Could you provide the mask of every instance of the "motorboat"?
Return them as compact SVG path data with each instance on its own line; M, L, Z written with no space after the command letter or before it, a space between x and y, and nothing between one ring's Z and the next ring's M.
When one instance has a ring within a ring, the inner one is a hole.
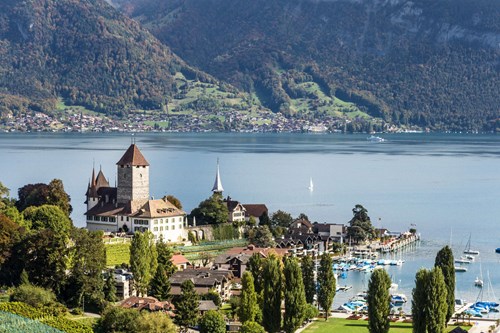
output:
M455 259L455 263L464 264L470 264L472 261L468 259L467 259L464 257L460 257L459 259Z
M373 142L383 142L387 141L385 139L378 136L371 135L371 136L367 138L368 141Z
M455 266L455 272L467 272L467 268L462 266Z

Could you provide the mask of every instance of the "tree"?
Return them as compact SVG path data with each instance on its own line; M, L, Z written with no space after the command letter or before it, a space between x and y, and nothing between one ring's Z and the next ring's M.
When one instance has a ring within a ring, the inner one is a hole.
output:
M253 244L258 247L272 247L276 246L276 242L274 240L273 235L267 225L263 225L249 231L248 238L249 242Z
M275 254L271 254L264 262L262 278L263 280L263 325L266 330L270 333L278 332L281 327L281 317L282 283L282 272L281 263Z
M217 224L224 223L228 221L229 213L226 203L224 202L220 193L214 193L211 197L201 202L198 207L191 212L191 216L197 218L195 219L201 223L208 224Z
M257 322L249 321L248 321L244 323L243 324L238 332L243 333L266 333L265 329L259 324Z
M202 295L202 299L205 300L209 300L213 301L216 306L220 307L222 304L222 300L220 295L215 288L211 288L206 294Z
M292 215L288 213L280 210L278 210L271 215L271 223L273 227L277 227L279 226L281 227L288 228L293 221Z
M165 243L162 236L160 238L156 244L157 259L158 265L162 264L165 270L167 276L169 279L177 269L176 265L172 261L173 252L172 247Z
M389 289L391 285L391 280L387 272L382 269L378 269L373 272L368 285L368 293L367 297L369 324L368 325L370 333L385 333L389 332L390 324L388 317L390 312L390 296Z
M117 301L116 292L116 288L114 279L112 271L108 271L108 274L103 288L104 298L107 301L112 303Z
M163 199L169 202L174 205L174 206L180 210L182 210L183 207L179 199L172 195L168 195Z
M164 267L162 263L159 263L157 267L156 272L151 282L151 295L155 297L161 301L167 300L171 289L171 286Z
M146 232L136 232L133 237L130 248L130 266L134 277L134 281L138 294L142 295L146 295L152 279L157 267L157 254L152 233L148 231Z
M29 184L24 186L18 190L18 201L15 203L20 212L31 206L40 206L45 204L58 206L68 217L71 214L72 210L70 203L70 196L65 191L62 181L58 179L53 179L48 185L43 183L33 184Z
M140 322L140 314L137 310L133 309L127 309L119 307L115 307L111 306L106 309L98 320L96 326L96 332L101 333L134 333L138 332L138 327L137 327Z
M11 257L12 253L12 249L14 245L19 241L22 235L22 231L19 226L8 217L1 212L0 213L0 266Z
M429 281L429 271L425 269L421 269L416 273L415 282L415 287L412 292L412 309L413 333L427 333L426 326L426 307L427 297L426 293L427 285Z
M31 222L29 221L25 221L24 218L23 214L14 206L6 206L0 210L0 212L9 218L15 223L19 226L24 228L28 230L31 229Z
M198 297L195 290L193 282L190 280L185 280L181 285L181 294L178 300L175 305L176 309L176 315L175 320L177 324L181 327L181 332L187 332L189 326L193 326L197 323L198 313Z
M314 297L316 293L316 288L314 276L314 262L312 256L307 255L302 258L301 268L302 272L302 278L304 285L305 294L307 303L312 304L314 301Z
M253 253L251 257L249 259L247 265L247 271L251 272L253 278L255 290L257 294L260 294L263 288L262 274L263 268L263 259L260 253Z
M310 320L319 316L319 310L312 304L307 304L305 310L305 319Z
M455 309L455 277L454 258L452 250L449 246L445 246L438 252L435 261L435 267L439 267L442 271L447 289L447 304L448 306L446 318L446 326L453 314Z
M332 259L329 254L325 252L321 257L320 264L318 272L318 277L317 281L319 285L318 292L318 302L320 306L321 306L325 313L325 321L328 320L330 309L331 308L336 291L336 281L333 273L332 266L333 264Z
M0 199L6 197L8 197L10 193L10 189L5 186L1 181L0 183Z
M364 241L368 239L372 239L376 237L376 233L374 228L368 215L368 212L362 205L358 204L353 208L353 218L349 221L349 225L348 229L347 236L351 238L357 242Z
M176 333L177 329L167 314L162 312L141 312L141 316L139 320L136 324L137 328L136 333Z
M223 316L221 313L211 310L205 313L201 319L199 324L200 328L200 333L226 333L226 324Z
M434 267L431 271L424 269L419 270L416 275L416 285L412 294L413 298L412 302L413 330L414 333L428 333L426 332L440 333L444 332L446 324L446 319L448 306L447 301L447 287L440 267Z
M71 265L69 271L69 275L68 282L66 286L66 300L71 305L77 307L81 307L85 297L86 302L98 307L102 304L104 297L103 289L104 285L102 274L106 267L106 250L102 238L102 232L93 231L89 231L85 229L73 229L71 236L74 245L70 248Z
M40 206L31 206L25 209L23 212L24 219L31 225L32 229L39 230L48 228L58 233L68 236L72 227L73 227L72 223L68 216L57 206L51 205L42 205Z
M34 307L39 308L45 306L50 306L56 303L56 297L54 293L50 290L40 287L29 284L22 284L13 290L10 296L10 302L22 302Z
M284 322L284 328L287 333L292 333L301 326L305 318L305 310L307 302L305 297L304 284L302 278L302 273L296 258L286 258L284 268L285 285L284 296L285 305Z
M247 321L254 321L258 310L257 297L254 286L254 281L253 276L251 272L245 271L242 278L242 289L240 299L240 305L238 313L238 316L241 322L243 323Z

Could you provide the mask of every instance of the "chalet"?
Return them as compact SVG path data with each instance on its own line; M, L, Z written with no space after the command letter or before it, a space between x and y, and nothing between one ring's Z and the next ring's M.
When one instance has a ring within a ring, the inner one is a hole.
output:
M246 217L246 210L245 208L240 202L232 200L231 197L228 196L224 201L228 209L229 216L228 219L229 222L241 222L245 221Z
M191 280L194 283L195 289L198 295L203 295L207 293L212 289L218 292L222 300L228 300L231 295L231 284L234 277L233 273L228 270L188 269L187 269L182 271L176 271L169 279L171 286L171 295L180 295L181 291L180 287L183 282L187 280Z
M333 241L339 243L343 243L343 240L346 233L346 228L344 224L326 223L321 223L315 222L313 225L313 232L321 236L324 241Z

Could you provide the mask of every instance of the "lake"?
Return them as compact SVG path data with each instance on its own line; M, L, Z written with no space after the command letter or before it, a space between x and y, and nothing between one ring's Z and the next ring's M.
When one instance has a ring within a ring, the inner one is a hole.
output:
M265 203L271 212L281 209L296 216L304 212L312 221L346 223L352 218L352 208L359 203L367 209L374 225L394 231L405 231L414 223L424 239L420 246L404 254L405 264L391 272L406 293L411 290L416 269L431 266L438 248L451 243L458 257L471 234L472 246L480 250L483 275L489 270L493 287L500 288L500 256L493 252L500 244L500 137L496 135L466 134L381 134L387 141L378 143L366 141L367 135L316 134L151 133L134 135L137 144L150 164L151 195L157 197L172 194L179 198L188 212L210 195L218 157L225 195L244 203ZM130 134L56 133L4 134L0 135L0 181L11 189L11 195L15 195L18 188L28 183L47 182L54 178L61 178L71 198L74 210L72 217L76 226L84 226L85 194L93 165L103 170L111 185L115 184L117 162L131 143ZM457 276L458 289L470 299L477 291L472 284L479 271L479 263L474 263L468 272ZM308 191L310 177L314 183L314 191Z

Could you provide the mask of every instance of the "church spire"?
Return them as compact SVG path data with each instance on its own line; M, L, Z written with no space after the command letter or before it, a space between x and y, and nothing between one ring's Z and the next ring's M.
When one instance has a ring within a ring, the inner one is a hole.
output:
M219 159L217 159L217 167L216 176L213 188L212 187L212 192L217 193L222 193L224 190L222 186L220 174L219 169Z

